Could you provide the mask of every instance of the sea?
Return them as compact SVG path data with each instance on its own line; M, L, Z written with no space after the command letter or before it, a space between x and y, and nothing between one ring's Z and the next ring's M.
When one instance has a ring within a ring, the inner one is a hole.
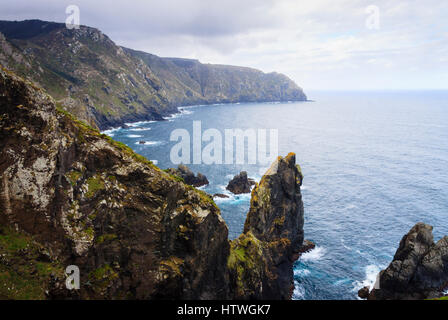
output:
M448 234L448 91L398 91L332 92L316 91L307 93L310 101L277 103L246 103L182 107L179 113L157 122L152 121L129 123L126 129L111 129L105 133L124 143L162 168L176 167L178 163L173 163L173 148L180 143L179 132L188 132L191 146L189 168L206 175L211 184L201 189L212 194L223 193L230 198L215 199L229 228L229 239L235 239L242 231L250 200L250 194L233 195L225 189L230 179L244 169L249 177L259 180L268 165L257 161L254 165L247 154L243 161L221 164L193 163L195 155L210 142L203 142L199 149L192 148L194 138L193 123L200 123L202 135L208 128L222 137L222 158L225 163L225 129L254 130L267 129L267 146L277 142L278 155L284 156L291 152L296 153L296 161L301 166L304 177L302 189L305 212L305 238L317 243L315 250L304 254L294 265L295 288L292 299L357 299L357 291L365 285L372 286L378 273L390 263L402 237L418 222L424 222L433 226L435 241ZM270 136L271 128L277 131L278 141Z

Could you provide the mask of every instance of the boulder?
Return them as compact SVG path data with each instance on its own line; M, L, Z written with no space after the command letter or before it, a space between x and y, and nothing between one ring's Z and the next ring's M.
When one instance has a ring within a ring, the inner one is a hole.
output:
M235 176L234 177L228 184L226 188L226 189L235 194L239 194L250 193L251 191L251 187L257 183L252 179L248 178L247 173L246 171L242 171L242 172Z
M362 288L358 291L358 297L360 297L362 299L367 299L369 297L370 289L368 286L366 286Z
M433 227L423 223L417 223L402 239L391 263L386 269L380 272L378 282L375 287L370 293L368 299L377 300L393 299L394 300L425 299L443 296L444 291L448 286L448 237L446 236L434 244L432 231Z
M195 175L188 167L182 164L180 164L177 169L172 169L174 168L167 169L167 172L175 176L177 176L183 179L185 183L191 185L195 187L199 187L210 184L207 178L207 177L199 172L198 172L196 176Z

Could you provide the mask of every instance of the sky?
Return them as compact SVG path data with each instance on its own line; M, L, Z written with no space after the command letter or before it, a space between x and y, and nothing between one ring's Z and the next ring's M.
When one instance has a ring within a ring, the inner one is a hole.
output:
M162 0L95 1L55 0L0 0L0 20L42 19L50 21L65 22L68 16L66 9L70 4L80 7L80 24L98 28L119 45L156 54L160 56L193 58L205 63L227 64L254 67L266 72L276 71L286 74L305 90L385 90L448 89L448 1L444 0L306 0Z

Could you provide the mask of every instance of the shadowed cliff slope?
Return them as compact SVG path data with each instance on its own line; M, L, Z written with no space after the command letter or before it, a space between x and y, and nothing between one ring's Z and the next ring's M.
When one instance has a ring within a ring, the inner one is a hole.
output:
M171 104L176 106L183 105L223 103L248 102L291 101L302 101L307 99L301 88L296 85L293 81L284 75L277 73L264 73L256 69L244 67L222 65L204 64L192 59L170 58L161 58L151 54L123 48L127 52L131 55L141 59L162 81L162 85L167 93L167 97Z
M401 240L392 262L386 269L380 272L376 289L373 289L368 297L371 300L381 300L424 299L440 297L448 288L448 235L441 239L436 243L434 243L432 231L433 227L422 223L417 223Z
M292 153L284 159L279 157L253 191L250 210L243 235L232 243L228 241L228 229L210 195L185 184L175 177L161 170L126 146L113 140L78 120L62 109L41 89L0 67L0 299L13 299L77 298L86 299L211 299L256 298L289 299L292 282L292 263L303 239L303 207L300 191L302 177L295 163L295 157ZM79 266L81 274L81 289L73 291L66 290L64 270L69 265Z
M298 258L304 239L303 225L304 221L304 211L300 188L303 177L299 167L296 163L295 154L291 153L284 158L279 157L272 165L252 191L250 210L246 219L243 234L231 243L231 253L228 264L231 271L231 280L235 289L235 297L240 298L263 299L290 299L293 291L293 262Z
M207 195L178 181L120 143L115 142L56 108L55 103L46 93L2 69L0 73L0 227L0 249L4 255L0 261L0 293L1 297L18 298L30 293L29 299L46 297L59 298L72 294L64 287L63 271L67 265L78 265L81 271L81 291L73 293L82 298L135 298L139 299L172 298L200 299L228 297L226 275L226 266L229 247L227 236L228 231L217 207ZM32 288L19 286L27 279L34 279L37 273L42 275ZM15 242L24 243L24 246L14 246ZM10 293L6 288L19 288Z
M118 46L99 30L83 26L78 30L68 30L64 24L32 20L18 22L0 21L0 63L20 75L28 78L43 88L76 117L102 129L119 126L126 122L141 120L160 120L163 116L176 112L178 106L185 105L237 102L294 101L306 100L304 93L296 84L284 75L273 73L266 74L254 69L239 67L203 64L195 60L171 58L161 58L153 55L124 48Z

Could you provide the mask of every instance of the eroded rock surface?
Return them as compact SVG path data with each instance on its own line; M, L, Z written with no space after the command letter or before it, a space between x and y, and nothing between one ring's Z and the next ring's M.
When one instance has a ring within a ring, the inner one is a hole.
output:
M292 265L303 243L303 205L300 190L302 177L293 153L284 158L278 158L252 192L251 206L242 236L229 244L227 227L210 195L198 190L159 168L127 147L79 121L62 109L42 90L0 67L0 272L2 276L0 299L63 299L68 298L99 299L287 299L291 297L293 285ZM67 265L77 265L81 273L81 289L76 291L66 290L64 270Z
M402 239L391 264L384 270L380 272L377 287L370 292L368 299L376 300L391 299L423 299L439 297L443 295L443 291L448 287L448 237L446 236L434 244L432 230L432 226L422 223L417 223Z
M293 291L293 263L301 249L304 237L303 227L304 219L303 203L300 188L303 177L296 163L295 154L291 153L284 158L279 157L272 165L252 191L251 204L246 220L243 234L231 243L231 253L228 264L231 272L232 287L236 288L235 295L238 298L265 299L290 299Z
M307 99L302 89L286 76L278 73L264 73L256 69L221 65L203 64L196 60L189 59L163 58L150 54L120 47L98 29L82 26L78 29L68 30L64 23L56 23L36 20L24 21L0 21L0 64L37 83L65 106L67 110L80 119L102 130L121 126L127 122L147 120L162 120L165 116L177 112L177 106L222 103L284 101L302 101Z
M250 193L251 191L252 186L255 185L255 181L252 179L248 178L247 173L246 171L242 171L242 172L235 176L234 177L228 184L226 188L228 190L234 194L237 194Z
M199 187L210 184L206 176L199 172L198 172L196 176L188 167L182 164L180 165L179 165L177 169L175 169L171 168L166 170L167 172L184 180L185 183L191 185L195 187Z

